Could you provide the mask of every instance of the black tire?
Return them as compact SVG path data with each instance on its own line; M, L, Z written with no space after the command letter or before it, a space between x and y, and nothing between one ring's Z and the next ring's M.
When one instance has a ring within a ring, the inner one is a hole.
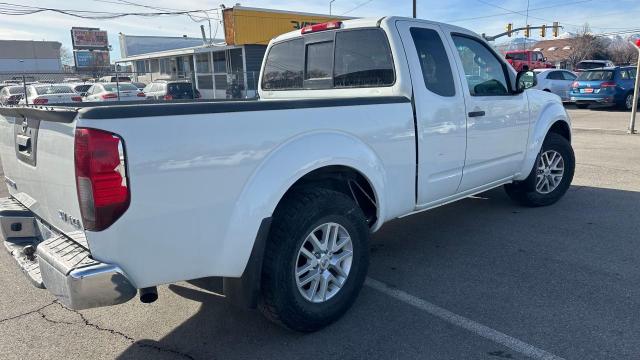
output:
M369 230L364 214L354 201L343 193L320 188L304 188L295 191L285 197L275 212L268 242L265 251L261 285L262 295L259 307L265 316L272 321L287 328L302 332L311 332L316 331L336 321L350 308L360 292L367 273L369 260ZM318 226L328 222L334 222L345 228L351 238L353 249L353 257L348 277L340 290L332 297L321 303L314 303L304 298L298 289L294 273L299 250L308 235Z
M630 93L626 95L622 103L620 104L620 108L627 111L631 111L633 106L633 93Z
M547 136L537 157L532 170L529 175L525 180L505 185L505 192L515 201L525 206L536 207L551 205L558 201L566 192L571 184L574 175L575 167L575 156L571 145L567 139L557 133L551 132ZM541 193L536 190L536 183L537 167L541 154L549 150L553 150L557 152L561 155L564 162L564 173L560 182L554 190L545 194Z
M582 104L576 103L578 104L575 104L578 109L585 109L589 107L589 104Z

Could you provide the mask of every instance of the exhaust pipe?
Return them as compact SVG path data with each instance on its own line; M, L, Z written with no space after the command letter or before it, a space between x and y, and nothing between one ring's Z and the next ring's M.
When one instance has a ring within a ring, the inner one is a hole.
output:
M142 303L151 303L155 302L158 298L157 288L155 287L149 287L145 288L141 288L139 291L139 298Z

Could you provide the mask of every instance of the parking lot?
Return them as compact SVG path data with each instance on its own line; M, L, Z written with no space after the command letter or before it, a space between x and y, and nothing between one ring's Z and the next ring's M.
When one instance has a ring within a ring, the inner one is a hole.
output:
M44 290L34 289L5 251L0 254L0 359L134 359L297 359L302 358L349 359L640 359L640 245L640 135L626 135L629 113L606 109L579 110L569 107L573 123L577 168L572 188L558 204L544 208L522 208L511 202L500 188L451 205L391 222L372 238L371 264L366 285L352 309L337 323L317 333L304 335L284 330L265 320L258 312L234 308L218 294L215 284L183 283L159 287L159 301L147 305L135 300L120 306L73 312L62 307Z

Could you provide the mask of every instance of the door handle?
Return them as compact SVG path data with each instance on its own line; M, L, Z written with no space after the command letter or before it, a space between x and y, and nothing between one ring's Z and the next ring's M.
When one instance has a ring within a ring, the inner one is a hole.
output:
M473 112L469 112L468 115L470 117L480 117L485 116L485 111L471 111Z

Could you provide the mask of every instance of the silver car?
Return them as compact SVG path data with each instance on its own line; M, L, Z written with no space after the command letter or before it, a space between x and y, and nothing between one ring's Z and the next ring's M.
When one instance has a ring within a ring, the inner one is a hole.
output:
M83 101L88 102L122 101L126 101L145 100L145 94L134 85L130 83L96 83L87 90Z
M560 96L563 102L567 102L570 101L570 97L569 93L571 89L572 83L576 80L577 76L573 73L567 70L557 69L537 69L533 71L537 74L537 84L534 88L541 90L550 92Z

